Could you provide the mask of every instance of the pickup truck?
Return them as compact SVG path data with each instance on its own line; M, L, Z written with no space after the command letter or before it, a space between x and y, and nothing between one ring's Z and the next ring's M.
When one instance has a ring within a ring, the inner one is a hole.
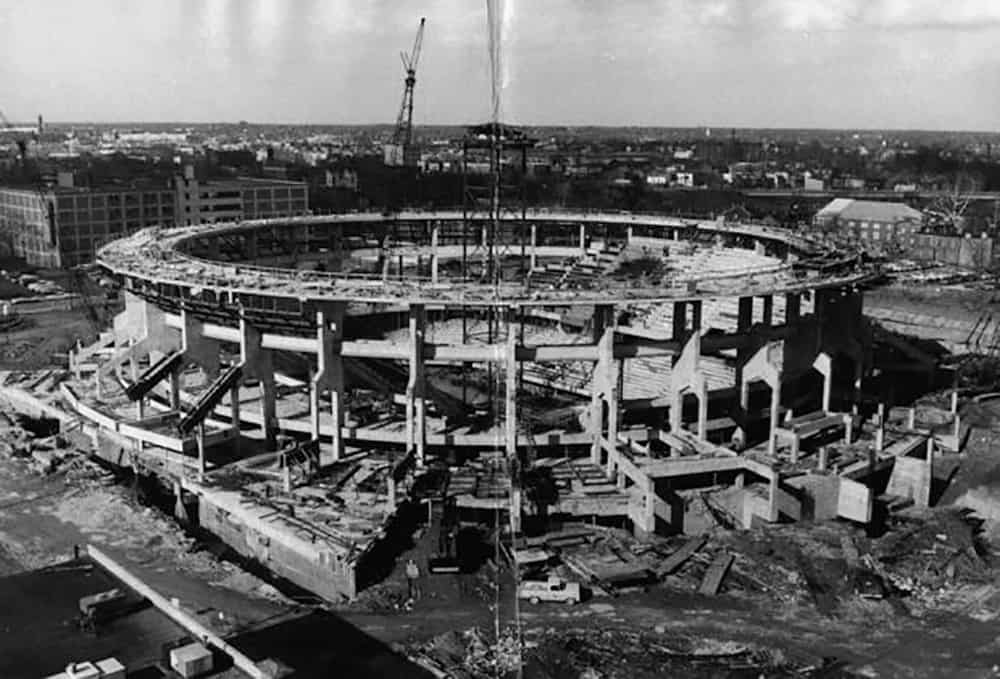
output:
M581 589L579 583L565 581L558 578L550 578L545 581L523 581L518 590L518 597L522 599L528 599L533 605L543 601L560 602L572 605L581 602Z

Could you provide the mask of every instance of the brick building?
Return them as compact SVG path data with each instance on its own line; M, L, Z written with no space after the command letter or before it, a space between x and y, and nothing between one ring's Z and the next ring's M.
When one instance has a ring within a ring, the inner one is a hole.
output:
M174 180L173 186L130 188L76 188L63 176L59 186L48 188L0 188L0 236L15 256L22 257L31 265L50 268L69 267L90 262L97 249L106 242L151 226L177 226L208 222L268 217L304 215L308 213L308 193L305 183L247 178L214 182L199 182L189 171Z
M814 216L813 227L824 232L848 237L853 240L869 244L882 246L907 242L920 231L923 223L923 213L902 203L836 198L826 205Z

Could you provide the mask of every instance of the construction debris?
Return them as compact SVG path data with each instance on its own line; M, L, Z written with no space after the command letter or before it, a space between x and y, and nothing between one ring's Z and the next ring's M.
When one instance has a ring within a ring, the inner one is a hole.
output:
M734 559L733 555L726 553L720 553L716 557L706 572L699 590L701 594L712 596L717 594L721 586L722 582Z

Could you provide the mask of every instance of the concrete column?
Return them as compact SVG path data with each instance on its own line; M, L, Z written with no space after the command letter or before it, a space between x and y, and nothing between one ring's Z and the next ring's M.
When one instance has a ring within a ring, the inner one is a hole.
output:
M770 384L771 390L770 417L768 447L768 455L773 457L776 452L776 431L779 425L781 393L781 384L780 377Z
M768 521L773 522L778 521L779 517L778 497L779 493L779 477L776 470L770 480L768 498Z
M517 455L518 418L517 405L517 384L518 366L516 358L517 336L514 319L514 309L510 309L508 319L508 331L505 360L506 375L504 395L505 399L505 453L512 473L509 515L511 535L516 536L521 532L522 518L522 494L520 480L520 462Z
M655 485L651 479L646 478L643 483L642 487L643 491L642 504L638 517L639 521L634 523L634 532L636 537L642 539L651 536L655 531Z
M843 419L844 423L845 431L844 443L848 445L852 442L853 438L853 415L849 414L845 414Z
M825 445L819 447L818 456L818 460L817 471L824 472L827 470L829 462L829 451L827 446Z
M884 403L878 403L877 422L877 428L875 434L875 450L876 454L881 454L884 449L885 425L885 407Z
M613 447L616 443L618 420L618 386L617 363L613 356L614 344L613 306L601 305L595 308L593 327L595 334L600 330L601 334L597 342L598 357L594 369L592 383L592 395L590 416L593 438L591 450L591 461L596 465L601 465L605 422L605 408L607 409L608 445Z
M581 256L586 256L586 225L581 223L579 226L579 247Z
M190 519L183 501L183 490L179 481L173 481L173 491L175 498L174 514L176 519L186 524Z
M134 347L139 343L135 338L130 338L129 345L132 352L129 359L130 379L133 384L137 382L140 374L139 370L137 354ZM140 420L144 418L145 414L145 397L140 397L136 402L136 417Z
M799 320L801 313L801 297L799 293L788 293L786 296L785 316L786 324L791 324L795 323Z
M774 300L773 295L764 295L763 298L762 322L769 327L773 324L774 306Z
M592 391L590 409L590 425L592 437L591 448L591 463L599 466L602 460L602 450L601 439L603 432L603 401L600 382L597 369L595 368L595 375L592 381Z
M343 452L342 427L345 419L344 406L344 377L343 360L341 352L345 311L346 306L344 302L335 302L322 305L317 311L316 318L318 350L318 367L310 386L310 407L312 431L313 438L318 439L321 432L321 396L324 389L329 391L331 406L331 424L329 431L331 438L332 461L340 460Z
M592 319L592 340L594 344L598 344L605 338L605 331L609 326L613 327L615 322L614 313L614 306L609 304L595 305L594 312Z
M425 404L424 345L426 318L424 304L412 304L409 309L409 375L406 392L406 435L407 453L413 453L418 466L422 467L424 463L425 443L426 439L425 428Z
M687 302L673 302L672 333L672 339L675 341L685 342L687 335Z
M926 449L924 481L915 493L914 499L917 506L924 507L929 507L930 505L933 477L934 457L935 456L933 435L927 439Z
M690 303L691 315L691 324L692 332L699 333L702 327L703 305L702 300L695 300Z
M537 268L537 223L532 223L530 229L530 268L533 269Z
M438 284L439 257L438 249L439 245L439 234L440 222L438 220L432 224L431 237L431 273L432 283Z
M206 460L205 435L205 429L204 422L202 422L197 425L196 432L196 439L198 458L198 475L199 481L203 480L207 465Z
M698 437L701 440L707 440L707 424L708 402L708 391L706 383L702 379L701 388L698 394L698 421L697 425Z
M396 507L396 481L393 474L394 473L391 465L390 467L387 479L387 508L390 513L395 511Z
M615 331L613 327L608 327L605 331L601 349L607 382L605 388L604 399L607 408L608 428L607 438L609 451L617 448L618 424L619 395L618 363L614 358L614 341Z
M274 450L276 446L277 427L276 406L276 388L271 353L261 347L261 332L247 322L245 316L240 317L241 358L244 368L244 376L248 379L258 379L260 386L260 405L265 443L268 450Z
M212 381L220 372L220 349L219 342L204 338L203 323L187 310L181 309L181 347L184 353L184 362L193 363L202 370L207 381Z
M916 411L915 407L909 407L907 415L907 429L911 431L916 428Z
M171 371L169 375L169 380L170 406L172 410L179 410L181 406L180 392L181 386L181 373L183 366L179 366L179 367Z
M820 353L814 361L813 366L823 377L821 408L824 412L830 412L832 385L832 362L828 354L824 353Z
M955 415L958 411L958 391L954 389L951 393L950 402L950 412Z
M238 382L230 388L230 401L231 423L232 432L238 443L240 432L240 386Z
M738 303L737 332L743 332L749 330L753 322L753 297L740 297Z

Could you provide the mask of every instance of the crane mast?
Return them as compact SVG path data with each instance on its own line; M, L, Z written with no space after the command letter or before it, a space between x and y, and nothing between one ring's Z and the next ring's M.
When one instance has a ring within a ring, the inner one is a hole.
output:
M412 129L413 109L413 95L416 82L416 71L422 46L425 22L425 18L421 18L412 48L409 55L401 51L400 55L405 74L403 97L399 111L393 136L391 141L384 149L384 161L386 165L399 166L416 166L418 158L412 145L413 137Z

